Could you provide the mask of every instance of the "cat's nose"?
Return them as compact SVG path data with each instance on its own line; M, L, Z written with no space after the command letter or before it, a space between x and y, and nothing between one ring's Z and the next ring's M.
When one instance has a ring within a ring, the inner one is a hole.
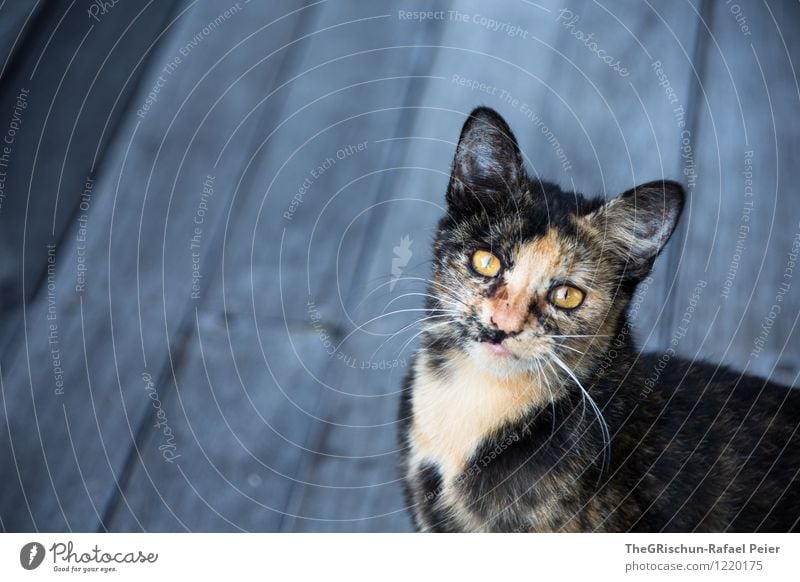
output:
M507 334L517 334L523 330L527 313L520 309L507 303L501 303L494 311L491 317L491 322L498 328Z

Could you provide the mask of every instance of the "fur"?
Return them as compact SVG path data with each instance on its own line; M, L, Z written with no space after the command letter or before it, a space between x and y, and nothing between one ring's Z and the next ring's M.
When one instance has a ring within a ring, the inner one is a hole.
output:
M800 518L800 391L714 365L642 355L633 343L627 319L628 306L640 281L647 276L678 222L684 203L684 189L676 182L658 181L639 186L607 202L560 190L556 185L528 178L515 137L503 119L491 109L478 108L468 117L458 144L447 194L448 212L440 221L434 245L434 265L425 308L440 317L423 323L420 346L404 383L400 417L403 475L409 507L418 530L534 532L557 531L797 531ZM484 277L470 269L471 254L480 249L499 257L504 267L496 277ZM565 283L584 292L584 302L572 310L558 309L551 301L552 288Z

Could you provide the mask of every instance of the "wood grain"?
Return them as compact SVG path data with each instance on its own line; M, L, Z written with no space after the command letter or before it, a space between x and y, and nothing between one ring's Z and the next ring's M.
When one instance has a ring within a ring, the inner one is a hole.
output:
M83 10L42 12L11 57L0 94L0 140L21 86L32 89L0 213L0 374L2 401L0 420L0 528L9 531L409 531L397 467L396 415L400 381L411 360L436 221L440 218L456 139L467 112L481 103L495 108L509 120L534 175L589 194L612 197L636 184L663 177L688 182L690 198L682 225L641 293L635 334L648 350L665 350L680 332L675 348L683 355L721 361L789 382L797 371L798 288L786 270L800 215L793 205L798 109L796 2L743 5L748 35L727 4L696 0L669 3L441 0L425 8L436 13L423 21L403 2L198 2L187 0L173 7L139 6L121 2L96 23ZM23 12L22 3L0 34L5 47ZM89 209L80 211L80 195L89 174L94 182ZM781 283L790 282L774 319L770 315ZM745 175L752 165L752 198L745 195ZM87 265L85 288L78 290L79 264ZM740 250L735 246L743 223L749 228Z

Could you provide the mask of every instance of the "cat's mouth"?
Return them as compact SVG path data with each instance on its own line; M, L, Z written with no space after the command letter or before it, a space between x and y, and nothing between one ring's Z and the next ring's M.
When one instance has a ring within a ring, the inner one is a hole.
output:
M504 359L508 358L519 359L503 342L498 343L482 341L480 344L484 352L490 357L500 359Z
M483 356L491 359L495 361L500 361L506 359L518 359L518 356L510 345L515 337L498 329L481 326L480 330L475 340L478 345L479 353Z
M535 362L540 361L545 357L546 347L537 345L532 346L518 338L507 338L500 342L483 341L477 340L470 342L467 352L482 369L494 375L505 378L522 373L527 373L536 368Z
M515 335L502 334L498 335L488 334L481 334L473 339L471 353L476 357L493 368L497 368L505 370L509 367L516 369L520 366L527 367L530 361L539 360L548 355L552 348L549 341L543 336L533 336L527 333Z

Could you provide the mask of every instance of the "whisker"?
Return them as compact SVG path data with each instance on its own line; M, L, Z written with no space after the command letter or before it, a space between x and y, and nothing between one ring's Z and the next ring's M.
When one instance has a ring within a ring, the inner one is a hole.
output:
M582 424L585 418L586 408L586 403L585 398L582 393L581 395L582 409L580 423ZM558 373L550 360L547 360L546 363L558 378Z
M562 343L563 344L557 344L558 346L559 347L568 349L581 355L585 355L585 352L577 349L575 348Z
M596 416L602 432L604 454L601 470L598 481L598 485L604 474L608 465L610 465L610 433L605 420L599 408L572 371L567 365L556 356L552 354L552 360L567 373L582 391L593 410Z
M452 321L446 321L424 328L420 331L411 337L401 348L397 353L396 357L400 356L408 345L416 338L423 333L444 325L449 325L453 323Z
M551 383L539 359L538 358L533 360L536 372L542 379L549 393L552 412L552 424L550 438L555 434L556 426L556 418L555 399L550 385Z
M396 283L400 281L417 281L429 284L437 284L437 282L420 277L405 276L403 277L394 278L379 285L366 294L362 300L355 307L356 310L371 296L381 288L389 286L393 283ZM447 292L451 290L444 286L440 287ZM383 276L376 278L378 279L383 278ZM387 275L386 277L391 277L391 275Z
M405 293L395 298L388 302L384 308L384 310L389 307L389 305L402 298L410 296L419 296L428 297L432 299L446 303L455 307L458 307L458 303L452 301L448 301L440 297L431 294L419 292L408 292L410 293ZM464 303L459 301L462 305L466 305Z
M441 315L434 315L427 317L421 319L413 322L405 326L396 332L391 335L385 340L381 344L372 354L371 358L375 356L380 350L385 345L395 337L401 333L419 324L432 319L438 318L451 317L447 314L443 314ZM450 319L445 323L450 323L454 320Z
M380 319L401 313L414 312L438 312L447 313L453 315L459 315L458 313L452 310L417 308L411 308L409 309L402 309L379 315L357 326L346 335L337 345L335 349L338 351L339 347L355 333L369 324Z

